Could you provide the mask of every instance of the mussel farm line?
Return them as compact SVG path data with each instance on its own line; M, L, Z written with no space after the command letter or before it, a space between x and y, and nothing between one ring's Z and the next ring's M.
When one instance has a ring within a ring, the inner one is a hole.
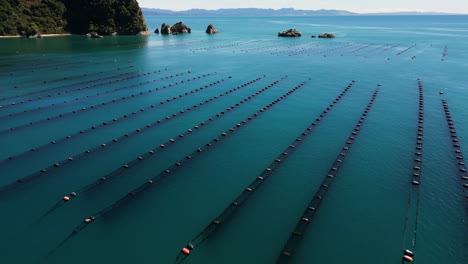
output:
M451 142L453 151L458 173L457 174L461 181L461 185L465 201L465 206L468 205L468 175L466 165L458 137L453 121L447 100L442 99L442 105L444 109L446 119L450 135Z
M285 263L289 262L292 256L300 245L303 237L307 230L309 224L313 219L319 208L329 189L335 180L343 163L348 155L355 140L361 130L362 125L364 124L378 94L380 89L377 87L360 118L331 167L328 173L324 178L321 184L298 222L280 254L277 260L277 263Z
M145 73L136 74L137 71L123 73L116 75L110 76L95 80L90 80L82 82L64 85L56 87L41 90L19 95L12 97L3 99L3 100L10 99L16 99L21 98L20 101L4 103L0 108L4 108L3 109L17 105L29 103L45 99L53 98L57 96L68 95L69 93L81 91L89 89L95 89L99 87L104 87L108 85L123 82L142 77L162 72L163 71L167 71L167 69L162 70L157 70ZM22 98L47 92L50 94L40 96L35 98ZM91 83L95 83L92 85L88 85L73 89L67 90L61 90L61 89L79 86ZM51 91L55 91L60 89L60 91L54 93L50 93Z
M212 122L222 117L229 112L241 105L249 101L258 95L272 88L282 80L287 79L284 77L277 80L267 86L247 97L237 103L214 115L208 119L182 133L177 136L172 138L156 147L154 147L149 151L139 156L128 163L123 165L104 176L89 184L84 186L78 190L70 193L70 196L65 196L49 210L48 210L44 216L46 216L51 213L66 202L70 201L73 198L77 197L77 195L92 190L105 183L122 174L127 170L148 159L163 151L186 138L188 136L192 134L196 131L200 131L204 127L205 127ZM262 76L256 79L212 98L184 110L180 111L181 114L188 112L195 109L199 106L202 106L214 100L234 92L263 78ZM165 121L163 120L159 120L154 124L159 124Z
M416 140L412 172L411 179L409 183L408 199L403 237L403 251L402 262L414 262L414 257L416 246L419 210L420 196L421 171L422 167L423 143L424 121L424 91L422 83L418 78L419 100L419 108L417 126Z
M117 144L115 143L121 142L126 139L133 135L146 131L154 125L148 124L143 128L137 129L122 136L118 138L112 139L105 143L103 143L74 156L65 159L46 168L41 169L41 170L23 178L17 180L0 188L0 194L2 194L15 189L20 186L30 182L35 179L44 175L48 172L52 170L68 164L90 154L94 154L98 152L102 149L112 144ZM209 87L218 84L226 80L222 79L207 86ZM195 92L201 91L205 89L205 87L200 87L187 94ZM171 102L178 99L180 97L174 97L171 99L167 99L166 102ZM157 125L162 122L160 120L153 123L153 124ZM177 112L171 116L174 117L178 117ZM78 133L85 134L84 129ZM171 119L171 117L164 118L167 120ZM67 136L66 139L72 138ZM165 101L160 103L165 104ZM52 141L50 144L54 144Z
M176 263L180 263L184 261L194 249L199 246L223 224L248 200L257 188L259 188L284 161L288 157L293 153L296 148L300 146L304 139L313 133L315 128L340 101L342 98L349 90L354 85L354 81L349 84L319 116L284 150L271 162L267 168L262 171L234 200L211 222L195 237L188 243L186 247L182 249L176 259Z
M82 85L84 85L95 82L108 80L131 75L139 72L136 71L123 72L117 75L114 75L103 77L102 76L107 74L114 73L117 71L121 71L130 70L130 67L121 67L105 71L96 71L75 76L63 77L57 79L49 80L42 80L41 82L24 86L18 86L16 85L8 89L10 90L15 89L22 89L38 87L39 86L55 84L62 82L72 81L78 79L89 78L95 76L101 76L101 78L95 79L84 80L77 82L71 83L49 88L44 89L6 97L0 98L0 102L7 100L11 100L34 95L49 91L52 91L60 89Z
M161 87L150 89L141 92L118 98L105 102L100 103L96 105L93 105L61 114L25 124L15 127L1 131L0 130L0 135L2 135L20 130L20 129L29 128L32 126L59 119L62 119L71 115L74 115L81 112L88 111L88 112L98 108L106 106L123 101L127 99L132 99L154 92L171 87L177 86L177 85L185 83L184 81L180 81L182 82L177 82L173 84L166 85ZM217 74L216 72L212 73L209 73L202 76L195 77L191 79L187 79L186 81L187 82Z
M126 86L104 91L94 94L81 96L79 97L73 98L60 102L25 110L18 112L12 113L2 116L0 116L0 120L5 118L16 117L24 114L33 112L34 113L40 111L58 107L65 104L70 103L75 103L79 101L87 100L94 97L98 97L111 94L116 92L125 90L131 92L131 89L136 88L140 88L143 86L158 82L167 80L181 76L192 72L190 71L186 72L181 72L176 74L172 74L164 77ZM119 81L126 81L134 78L138 78L147 75L156 73L154 72L139 75L118 80ZM45 97L40 97L35 100L33 99L27 102L32 102L37 100L41 100ZM15 104L17 103L8 105L10 107L21 105L22 104ZM83 90L83 88L79 88L74 91L79 91ZM44 98L51 98L54 96L50 95ZM110 84L114 82L110 81L107 83ZM88 87L85 89L94 88L92 87Z
M0 161L0 165L4 164L11 160L16 160L20 158L23 158L28 155L39 153L40 150L44 150L53 145L57 145L63 142L78 138L83 135L93 132L99 131L99 129L119 122L124 120L126 121L131 119L141 113L146 114L154 110L159 109L156 105L151 105L151 106L134 111L101 123L87 128L66 136L66 137L57 139L43 145L33 148L28 151L21 153L17 155L8 157L2 161ZM220 83L221 81L217 82L211 83L194 90L181 94L174 96L169 99L160 102L161 106L172 101L195 93ZM147 127L151 127L164 122L164 120L159 120L151 124L148 124ZM179 113L174 113L164 119L167 121L172 117L176 117ZM241 87L247 86L257 81L258 80L253 80L250 82L242 85ZM224 93L220 95L205 101L206 103L219 97L224 95ZM180 110L180 115L193 108L190 108L185 110ZM194 105L194 108L198 107L198 105ZM140 128L140 130L144 130L146 128ZM233 91L237 90L237 88L232 90ZM134 132L129 132L130 135ZM203 101L200 105L203 105ZM229 79L232 78L230 75ZM258 78L261 79L262 77Z
M448 47L447 44L444 48L444 50L442 56L441 61L445 61L446 56L447 56Z
M402 54L410 50L411 49L412 49L417 45L412 45L414 46L411 46L395 54L397 55L397 56Z
M257 117L268 110L279 102L286 98L305 85L308 81L304 81L275 100L247 118L247 120L243 120L235 125L236 128L231 128L209 142L197 149L187 156L161 172L127 194L112 204L103 209L92 216L87 217L84 221L73 230L70 235L65 238L59 245L52 250L49 255L56 251L61 246L91 223L101 216L109 213L130 200L132 198L143 192L147 189L155 185L163 179L174 174L175 171L201 154L214 147L219 142L228 137L249 123Z

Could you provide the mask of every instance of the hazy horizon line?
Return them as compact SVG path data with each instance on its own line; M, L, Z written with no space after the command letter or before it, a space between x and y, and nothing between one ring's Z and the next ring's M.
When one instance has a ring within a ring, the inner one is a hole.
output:
M251 7L244 7L222 8L216 8L212 9L204 8L193 8L177 10L177 9L160 8L154 7L141 6L141 8L153 9L168 10L175 12L180 12L194 10L206 10L213 11L231 9L263 9L267 10L269 9L274 10L289 9L309 11L331 10L344 11L350 12L358 14L372 14L395 13L438 13L458 15L468 15L468 13L457 13L437 11L425 10L417 10L395 9L374 9L370 10L370 9L364 11L360 11L341 9L298 9L289 7L279 8L275 9L275 8Z

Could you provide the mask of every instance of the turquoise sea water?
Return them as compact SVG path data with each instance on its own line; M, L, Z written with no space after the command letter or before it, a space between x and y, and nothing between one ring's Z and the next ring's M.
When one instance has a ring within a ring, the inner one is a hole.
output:
M415 263L468 264L467 201L453 151L441 99L447 99L462 151L468 151L467 101L468 65L468 16L402 16L396 17L279 17L257 18L209 17L146 17L150 31L164 23L172 24L181 20L192 28L192 34L173 36L152 35L148 37L122 36L88 39L82 36L68 36L38 39L0 39L0 186L14 185L9 189L0 189L0 263L173 263L182 248L200 232L318 117L348 84L355 80L355 84L313 131L271 174L239 210L198 246L184 262L201 264L274 263L298 221L345 143L378 84L380 92L347 157L291 259L292 263L401 263L402 249L411 248L415 253ZM104 214L57 248L84 219L97 213L216 137L223 138L149 188ZM424 88L424 143L420 187L411 186L418 119L418 77ZM224 138L221 135L305 80L305 85ZM131 164L113 179L85 193L78 190L126 164ZM277 32L291 28L302 30L303 38L277 38ZM417 213L416 247L404 243L414 238L413 229L405 231L406 215L412 227ZM73 191L79 194L44 217L45 213ZM244 103L239 102L286 75L285 79ZM419 205L414 198L407 214L409 190L419 189ZM210 36L203 32L210 22L222 33ZM336 39L314 39L309 36L333 32ZM218 95L261 77L258 81L222 96ZM151 149L157 154L147 154L142 161L131 162ZM217 117L203 126L199 123ZM158 120L162 122L143 129ZM215 100L199 104L216 96Z

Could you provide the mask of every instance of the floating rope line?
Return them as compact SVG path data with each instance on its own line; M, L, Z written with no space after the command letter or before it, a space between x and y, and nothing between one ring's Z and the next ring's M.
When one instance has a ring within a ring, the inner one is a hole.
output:
M152 157L153 157L169 148L175 144L182 141L195 132L200 130L212 122L222 117L227 113L231 112L236 108L252 99L258 95L272 88L277 84L288 77L284 77L277 80L267 86L247 97L237 103L214 115L208 119L178 135L177 137L174 137L145 153L139 156L128 163L124 164L106 175L89 184L84 186L78 190L70 193L70 196L65 196L49 210L45 213L44 217L51 213L62 205L70 201L70 198L77 197L78 194L88 192L108 182L122 174L129 169ZM264 77L260 77L252 81L227 92L221 94L205 101L207 103L240 89L251 83L258 81ZM189 108L184 112L192 110L198 106L197 104L193 108ZM200 107L205 103L199 103Z
M388 46L386 45L380 45L382 46L378 46L373 49L365 51L362 53L357 54L356 56L360 56L365 57L369 56L369 54L370 54L377 51L377 52L386 47Z
M235 47L243 45L253 44L254 43L260 42L263 40L252 40L254 41L250 41L238 42L229 44L214 46L207 47L203 48L194 49L190 49L188 50L192 52L203 51L207 51L211 50L222 49L226 48Z
M354 46L356 44L347 44L340 46L331 48L323 49L319 49L319 50L312 53L305 53L309 56L314 55L321 55L326 56L331 52L336 52L349 49L349 48ZM301 53L297 55L299 55L303 54ZM324 47L329 47L327 46L326 46Z
M166 76L161 78L155 79L140 83L122 87L101 92L94 94L73 98L64 101L59 103L54 103L49 105L36 107L36 108L24 110L20 112L13 113L7 114L9 115L0 116L0 119L9 118L28 113L32 112L36 112L40 110L45 110L58 107L65 104L70 103L74 103L78 101L87 100L91 98L115 93L116 92L126 90L131 91L130 89L136 88L140 88L145 85L175 78L187 74L186 72L182 72L174 75ZM44 99L44 97L38 97L40 98L28 100L27 103L31 102ZM7 105L6 108L13 107L20 104L12 103L14 104ZM127 80L134 78L137 78L137 76L132 76L134 77L130 77L124 78ZM79 88L74 91L80 91L84 88ZM148 75L154 73L146 73L142 75ZM45 97L48 98L52 98L52 95ZM108 81L109 84L113 83L113 81ZM189 70L188 73L192 73ZM69 93L68 91L64 93Z
M254 119L305 85L306 81L298 85L264 107L262 108L251 116L235 125L236 128L231 128L199 148L187 156L161 172L127 194L112 204L106 207L92 216L87 218L68 236L55 248L51 251L49 255L56 251L61 246L91 223L98 218L114 210L151 187L153 187L162 180L167 177L174 175L174 173L179 168L191 161L201 154L211 149L221 141L233 134L241 128L250 123Z
M34 88L38 86L54 84L68 81L72 81L76 79L87 78L92 77L97 75L100 76L110 73L115 73L115 71L121 71L127 68L119 68L121 67L115 69L104 71L95 72L87 73L80 75L71 76L58 78L59 79L48 80L44 80L39 83L29 85L21 86L14 86L9 90L16 89ZM67 84L60 85L60 86L48 88L51 89L61 89L74 86L83 85L99 81L118 78L124 76L128 76L138 72L133 71L131 72L124 72L120 74L106 77L99 79L95 79ZM0 98L0 101L4 101L10 99L16 99L24 96L37 94L43 92L43 90L39 90L41 91L36 91L17 95L4 98Z
M13 99L24 98L20 101L5 103L0 108L4 109L15 105L24 104L45 99L51 98L57 96L68 94L73 92L86 90L89 89L94 89L98 87L104 87L108 85L127 81L149 75L162 72L163 70L156 70L156 71L130 76L131 75L137 73L137 72L122 73L117 75L110 76L95 80L91 80L82 82L55 87L32 92L15 96L2 99L2 101L9 99ZM44 95L34 98L29 98L27 99L22 97L31 96L47 92L58 91L56 90L61 90L57 92ZM67 90L62 90L61 89L89 84L94 83L96 84L80 87L75 89ZM163 71L168 71L166 69ZM17 86L14 87L17 88Z
M95 105L93 105L61 114L25 124L15 127L6 130L0 131L0 135L2 135L20 130L21 129L28 128L35 125L41 124L45 122L60 119L62 119L71 115L74 115L81 112L88 111L88 112L108 105L114 103L126 100L127 99L131 99L157 91L171 87L183 84L183 83L191 81L202 78L200 76L197 78L188 79L184 82L185 81L178 82L160 87L151 89L119 98L118 98L105 102ZM218 74L216 72L203 75L203 78L206 77L216 74Z
M367 116L371 109L380 89L377 86L370 100L361 116L337 157L328 173L324 178L322 182L294 229L290 237L286 243L278 258L276 263L286 263L290 261L291 257L299 246L310 222L312 221L329 189L335 180L343 163L348 155L354 142L367 118Z
M419 98L418 127L417 131L415 149L412 172L412 179L410 182L408 199L403 238L403 252L402 263L407 262L414 262L414 257L416 246L417 237L418 219L419 212L420 194L421 171L422 167L423 141L424 121L424 90L421 82L418 78Z
M347 53L354 53L361 50L369 47L375 44L373 43L369 44L366 45L356 49L349 52Z
M444 61L447 55L448 47L447 45L446 45L443 52L442 56L441 61Z
M10 73L6 73L0 74L1 77L5 77L9 75L11 76L15 74L25 74L28 72L35 72L36 70L40 71L45 69L54 68L59 69L72 66L75 66L88 63L85 61L79 61L77 62L70 62L52 65L39 65L31 67L27 67L19 69L14 70L14 72Z
M468 199L468 175L466 165L458 137L453 121L449 107L446 100L442 98L442 104L444 109L451 140L452 142L452 147L455 157L456 164L458 171L458 176L461 180L462 193L465 199L465 205L467 205Z
M76 67L78 65L84 65L81 67L88 67L91 65L100 65L104 64L113 63L114 61L95 62L93 61L78 61L76 62L69 62L60 64L50 65L46 63L42 63L28 68L27 67L23 67L19 70L20 69L17 69L12 72L5 74L0 74L0 76L4 77L9 76L13 76L16 74L24 75L29 73L30 72L36 72L36 71L40 72L44 70L50 70L50 68L53 68L57 70L60 70L72 67Z
M35 179L44 175L48 172L55 169L68 164L81 158L98 152L104 148L122 141L133 135L138 134L148 129L154 125L158 125L163 122L160 120L147 125L143 128L137 129L122 136L114 139L102 144L96 146L81 153L71 157L66 158L66 159L42 169L41 170L21 179L6 185L0 188L0 194L10 191L20 186L30 182ZM173 97L172 99L168 99L164 102L161 102L162 104L176 100L181 97ZM209 87L218 84L226 80L222 79L207 86ZM201 91L205 89L205 87L201 87L192 91L188 94L195 92ZM171 116L165 118L166 121L170 119L178 116L178 114L176 113ZM84 129L78 133L85 134ZM56 143L51 142L52 145Z
M305 138L311 135L315 131L314 128L318 126L323 119L335 106L349 90L353 86L354 81L348 85L339 95L313 122L279 155L264 169L260 175L255 178L227 207L196 236L190 241L186 247L181 250L176 259L175 263L180 263L184 261L193 250L199 246L218 229L218 227L222 225L232 217L232 216L251 196L271 175L284 161L288 157L298 148Z
M410 49L414 49L412 48L416 47L416 45L412 45L414 46L411 46L407 48L402 51L401 51L396 54L397 56L402 54L410 50Z
M73 134L67 135L66 137L57 139L37 147L35 147L27 151L14 156L11 156L1 161L0 160L0 165L4 165L10 161L19 159L31 154L35 154L42 150L46 149L54 145L59 145L60 143L67 142L71 141L72 139L76 139L90 132L95 132L102 128L106 127L109 125L115 124L121 121L128 120L135 117L139 114L144 114L160 108L155 105L151 105L150 107L143 108L138 111L134 111L112 119L79 131ZM160 105L163 105L172 101L178 99L182 98L213 86L219 83L225 79L218 82L211 83L194 90L185 93L160 102ZM176 112L168 117L176 117L178 113ZM158 124L164 122L163 120L157 120ZM146 125L151 127L155 124ZM251 83L247 83L245 86L249 85ZM180 114L184 113L183 109ZM230 75L229 79L233 78ZM141 131L145 128L140 128ZM165 119L165 120L169 120L169 118ZM196 109L197 105L194 106Z

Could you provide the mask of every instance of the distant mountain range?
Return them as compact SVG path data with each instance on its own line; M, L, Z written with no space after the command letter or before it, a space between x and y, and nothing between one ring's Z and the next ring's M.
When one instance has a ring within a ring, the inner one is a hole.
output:
M272 16L355 16L388 15L455 15L450 13L428 12L404 12L363 14L342 10L297 10L293 8L273 9L245 8L209 10L203 9L192 9L184 11L175 11L164 9L142 8L144 15L152 16L257 16L261 17Z

